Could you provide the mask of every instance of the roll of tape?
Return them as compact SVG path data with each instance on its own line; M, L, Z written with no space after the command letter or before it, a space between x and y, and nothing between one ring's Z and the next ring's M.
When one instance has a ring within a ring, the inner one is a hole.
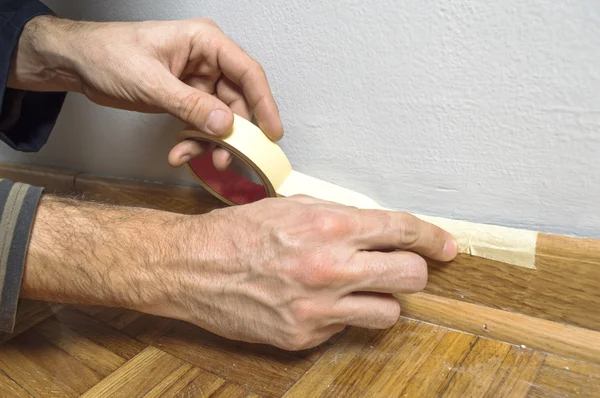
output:
M196 131L185 130L180 133L180 139L192 138L206 141L226 149L256 174L257 182L244 178L231 170L219 171L214 168L210 153L192 160L186 165L189 171L201 185L214 195L229 205L244 204L266 197L287 196L298 194L304 194L320 199L365 209L393 210L384 208L365 195L295 171L281 148L267 137L255 124L235 114L232 131L226 137L218 138L214 136ZM451 233L459 242L459 252L530 269L535 269L535 251L538 232L534 231L414 214L414 215Z

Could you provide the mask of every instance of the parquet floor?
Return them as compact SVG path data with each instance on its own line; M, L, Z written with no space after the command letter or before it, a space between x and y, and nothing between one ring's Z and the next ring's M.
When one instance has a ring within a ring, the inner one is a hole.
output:
M33 301L24 301L19 316L17 334L1 336L0 355L0 396L8 397L283 397L600 397L600 366L565 358L464 333L423 322L402 318L393 328L383 331L349 328L321 346L307 351L292 353L265 346L253 345L226 340L187 323L119 309L84 307L61 307Z

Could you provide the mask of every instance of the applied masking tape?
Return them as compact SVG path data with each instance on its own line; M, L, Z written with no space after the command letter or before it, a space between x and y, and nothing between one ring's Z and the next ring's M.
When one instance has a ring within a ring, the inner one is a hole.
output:
M192 138L211 142L226 149L254 170L264 185L267 196L274 197L278 196L287 197L298 194L308 195L316 198L363 209L393 210L384 208L365 195L301 173L292 169L290 162L280 147L266 136L255 124L235 114L233 128L227 136L218 138L198 131L185 130L181 132L180 139ZM412 213L416 217L436 225L452 234L458 241L460 253L466 254L535 270L535 254L538 231L533 231L416 214ZM188 163L188 169L198 182L214 195L226 203L232 205L236 204L214 189L195 173ZM224 174L221 178L228 178ZM204 160L211 162L210 158Z

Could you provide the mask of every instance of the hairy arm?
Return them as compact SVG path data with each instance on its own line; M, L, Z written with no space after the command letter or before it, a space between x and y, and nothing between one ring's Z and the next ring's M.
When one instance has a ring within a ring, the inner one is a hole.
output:
M361 210L301 196L287 198L267 199L247 205L218 209L203 215L184 215L148 209L109 205L43 195L34 218L25 264L20 297L56 302L121 307L189 322L225 337L248 342L265 343L292 350L309 348L322 343L347 325L372 328L388 328L396 322L400 309L394 293L410 293L422 290L427 280L427 263L421 255L441 261L451 260L456 254L456 246L446 244L453 238L444 231L409 214L394 212ZM6 287L14 289L15 281Z
M147 209L107 205L47 195L43 195L41 199L33 227L25 266L20 297L40 300L143 309L158 305L169 291L165 284L161 283L160 272L165 272L165 266L179 260L177 247L180 237L176 231L187 218L177 214Z

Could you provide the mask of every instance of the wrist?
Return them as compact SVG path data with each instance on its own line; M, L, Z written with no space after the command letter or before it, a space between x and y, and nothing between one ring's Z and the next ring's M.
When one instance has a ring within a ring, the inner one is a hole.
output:
M67 20L48 15L33 17L25 26L14 51L7 85L12 88L31 91L78 91L81 83L76 71L77 46L75 42L78 38L77 30L81 29L81 23Z
M142 312L179 319L188 320L190 313L190 308L185 307L180 304L188 302L190 291L197 290L198 286L205 286L212 275L207 275L203 270L212 253L210 243L214 238L214 231L210 231L207 227L209 215L194 216L186 215L175 215L166 228L162 228L159 233L154 235L159 238L160 250L156 252L156 244L149 243L148 247L153 247L150 261L142 262L142 271L135 277L141 285L148 287L144 290L147 294L134 302L129 308Z

